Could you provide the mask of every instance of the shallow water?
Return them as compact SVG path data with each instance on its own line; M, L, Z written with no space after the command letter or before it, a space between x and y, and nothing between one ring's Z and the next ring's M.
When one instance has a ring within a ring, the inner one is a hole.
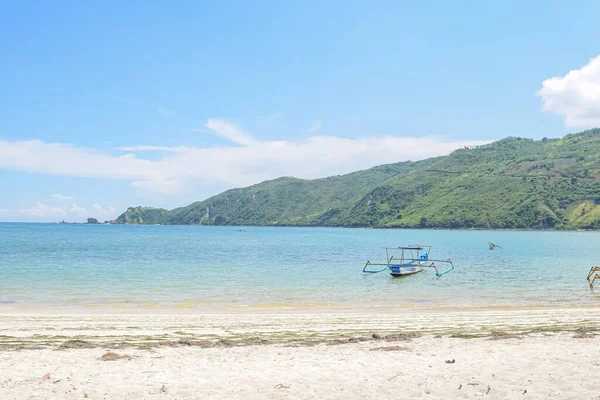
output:
M585 279L590 266L600 264L600 232L392 230L324 228L81 225L0 223L0 309L55 307L121 307L170 308L307 307L470 306L585 305L600 304L600 292L591 292ZM410 243L433 244L431 258L452 258L457 268L437 280L432 270L404 278L392 278L387 272L364 276L362 269L365 261L382 262L386 259L382 246L396 246ZM487 244L492 241L504 248L490 251Z

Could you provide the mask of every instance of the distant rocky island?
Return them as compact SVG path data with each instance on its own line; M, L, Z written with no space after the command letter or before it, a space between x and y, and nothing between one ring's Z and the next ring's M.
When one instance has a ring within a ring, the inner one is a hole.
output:
M83 223L79 222L68 222L64 220L60 221L59 224L109 224L113 222L111 221L105 221L104 223L100 222L95 218L87 218L87 221Z
M244 188L230 190L205 200L172 210L148 207L130 207L111 224L223 225L290 226L481 229L600 229L600 129L592 129L558 139L535 140L517 137L510 137L482 146L459 149L447 156L384 165L344 175L312 180L284 177Z

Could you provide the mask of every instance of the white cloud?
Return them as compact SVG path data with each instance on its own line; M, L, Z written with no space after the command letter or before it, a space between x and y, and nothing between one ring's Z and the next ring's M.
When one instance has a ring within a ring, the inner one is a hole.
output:
M156 165L153 161L137 159L133 153L117 156L111 155L92 149L61 143L47 143L37 140L14 142L0 140L0 168L54 175L79 177L132 180L141 178L150 179L159 179L163 174L152 166Z
M93 149L58 143L47 143L37 140L16 142L0 141L0 168L52 175L119 180L127 181L139 191L164 197L177 193L179 197L189 187L213 187L225 188L245 186L281 176L294 176L304 178L314 178L345 173L382 164L408 160L415 160L447 154L458 148L488 143L484 141L451 141L438 137L417 137L373 136L350 139L331 136L313 136L301 141L257 141L238 126L222 120L211 119L205 126L230 141L235 145L215 147L196 147L132 146L125 148L126 155L117 155ZM144 151L158 151L160 156L150 158L144 157Z
M51 196L51 200L56 201L66 201L73 200L76 198L72 196L63 195L59 194L55 194Z
M68 210L70 214L80 217L85 217L89 216L89 213L87 209L78 205L74 202Z
M564 76L551 78L544 81L542 89L537 94L543 98L543 110L563 117L566 127L589 127L600 126L600 56L596 56L586 65L579 69L570 71Z
M214 119L209 119L205 125L205 127L211 130L211 131L233 143L244 145L252 145L256 143L253 138L245 132L239 126L225 121Z
M323 125L322 121L318 120L314 120L316 121L313 121L311 126L307 131L307 132L312 133L317 131L321 129Z
M47 205L41 202L36 202L35 206L28 208L22 208L18 210L19 215L41 219L45 219L49 217L62 217L66 216L68 212L67 207L56 207Z
M101 217L104 218L114 219L117 215L117 210L113 207L112 206L108 207L102 207L101 205L97 204L93 204L92 207L92 213L94 217L99 218Z
M111 220L117 217L119 213L113 206L105 207L98 204L93 204L90 209L79 205L75 202L58 206L39 201L32 206L21 208L15 210L9 209L0 209L0 216L16 221L47 221L56 222L64 219L70 222L83 222L89 217L94 217L103 220Z

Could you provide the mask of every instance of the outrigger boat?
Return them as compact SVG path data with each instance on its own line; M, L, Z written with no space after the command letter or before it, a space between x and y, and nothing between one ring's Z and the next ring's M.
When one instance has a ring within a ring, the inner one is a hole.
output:
M434 260L429 258L430 251L432 246L414 245L410 245L406 247L385 248L386 254L386 263L371 263L368 259L362 271L370 274L382 272L389 269L390 273L393 277L401 277L416 274L421 272L426 268L432 268L436 271L436 276L439 277L453 270L454 266L451 259L443 260ZM444 263L450 267L440 272L435 263ZM366 269L370 266L384 266L377 269Z
M598 279L600 280L600 274L597 273L600 271L600 266L594 266L593 268L592 266L588 274L587 279L591 288L593 288L595 280ZM591 281L590 279L591 277Z

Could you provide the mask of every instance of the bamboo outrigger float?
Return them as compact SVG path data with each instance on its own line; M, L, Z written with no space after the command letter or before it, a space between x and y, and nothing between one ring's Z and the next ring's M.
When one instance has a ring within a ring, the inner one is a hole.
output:
M593 288L594 283L597 278L600 278L600 274L596 273L599 271L600 271L600 266L595 266L590 269L590 270L587 277L588 283L589 281L590 288ZM592 275L594 275L593 278L592 277ZM592 278L591 281L590 280L591 277Z
M370 274L382 272L389 269L390 273L393 277L401 277L416 274L421 272L426 268L432 268L436 271L436 276L439 277L453 270L454 266L451 259L443 260L438 260L430 259L429 256L432 246L410 245L406 247L386 248L386 263L371 263L368 259L362 271ZM435 263L446 263L449 267L441 272L436 265ZM366 269L370 266L382 266L381 268L373 269Z

